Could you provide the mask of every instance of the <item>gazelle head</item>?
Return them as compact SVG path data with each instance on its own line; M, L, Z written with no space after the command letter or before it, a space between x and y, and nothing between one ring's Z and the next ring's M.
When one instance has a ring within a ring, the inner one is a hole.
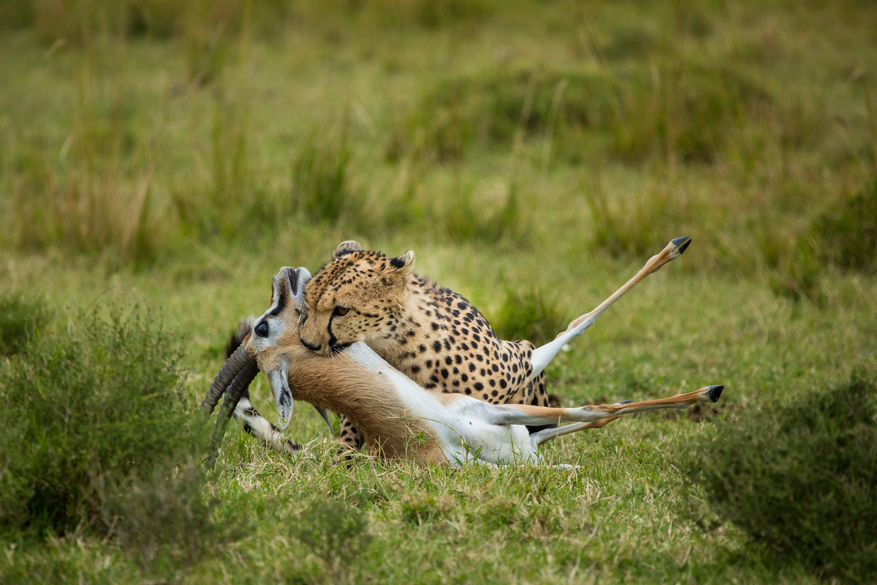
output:
M293 397L288 382L288 377L292 356L289 349L299 346L299 322L302 314L304 289L311 276L305 268L292 268L284 267L274 276L272 286L272 305L264 314L255 321L250 335L246 343L248 353L256 358L260 369L267 377L274 396L276 408L279 416L279 427L285 429L293 412Z

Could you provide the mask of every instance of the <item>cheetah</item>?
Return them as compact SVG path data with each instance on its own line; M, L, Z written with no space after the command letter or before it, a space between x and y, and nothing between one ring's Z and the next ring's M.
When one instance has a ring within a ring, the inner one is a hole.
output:
M301 344L320 355L329 356L339 353L357 341L363 341L382 358L428 391L465 394L493 404L521 404L547 407L550 403L544 372L532 377L531 357L535 346L527 340L507 341L500 339L480 311L461 295L413 273L414 255L412 251L392 258L375 251L367 251L356 241L344 241L333 251L333 260L317 273L306 287L300 334ZM362 438L350 419L341 418L341 444L356 450L361 447ZM527 427L534 432L553 426Z

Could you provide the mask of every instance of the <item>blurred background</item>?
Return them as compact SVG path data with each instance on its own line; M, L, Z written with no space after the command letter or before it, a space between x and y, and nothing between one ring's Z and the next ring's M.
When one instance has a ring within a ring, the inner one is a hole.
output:
M697 269L719 276L759 279L780 296L818 300L825 267L873 271L875 244L877 105L873 66L877 61L877 13L868 2L628 2L404 0L301 2L282 0L133 0L109 3L92 0L9 0L0 9L3 88L0 94L2 245L7 257L33 254L85 258L108 267L202 275L226 270L245 255L289 263L321 262L340 239L360 238L368 245L429 251L446 247L537 256L563 271L563 257L642 257L674 236L692 235L700 248Z

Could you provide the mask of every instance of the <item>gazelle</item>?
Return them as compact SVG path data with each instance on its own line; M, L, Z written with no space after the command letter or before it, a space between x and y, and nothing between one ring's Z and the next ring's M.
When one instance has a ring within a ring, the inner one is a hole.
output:
M291 415L295 398L349 417L361 428L370 451L387 458L402 458L424 463L459 465L474 461L492 464L531 463L539 461L537 446L552 438L589 428L599 428L623 415L665 408L683 408L701 402L717 402L724 386L711 385L689 393L655 400L573 408L555 408L526 405L494 405L463 394L432 394L392 367L360 341L333 357L321 357L300 344L299 328L305 286L311 275L306 269L283 268L272 280L272 306L255 323L254 327L220 372L201 406L211 412L222 392L226 393L215 436L217 447L226 421L237 406L239 417L251 416L250 430L272 445L283 445L279 431L248 408L240 408L238 402L258 369L267 374L283 429ZM594 310L573 321L565 332L533 353L533 376L538 375L566 342L583 333L608 307L639 282L684 252L691 240L679 237L648 261L639 273ZM542 425L565 422L575 423L530 434L524 425Z

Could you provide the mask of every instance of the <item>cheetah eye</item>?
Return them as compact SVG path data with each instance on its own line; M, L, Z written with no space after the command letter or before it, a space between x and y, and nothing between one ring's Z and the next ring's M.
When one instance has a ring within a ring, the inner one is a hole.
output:
M335 308L335 314L339 316L344 316L348 314L350 310L349 308L339 306Z

